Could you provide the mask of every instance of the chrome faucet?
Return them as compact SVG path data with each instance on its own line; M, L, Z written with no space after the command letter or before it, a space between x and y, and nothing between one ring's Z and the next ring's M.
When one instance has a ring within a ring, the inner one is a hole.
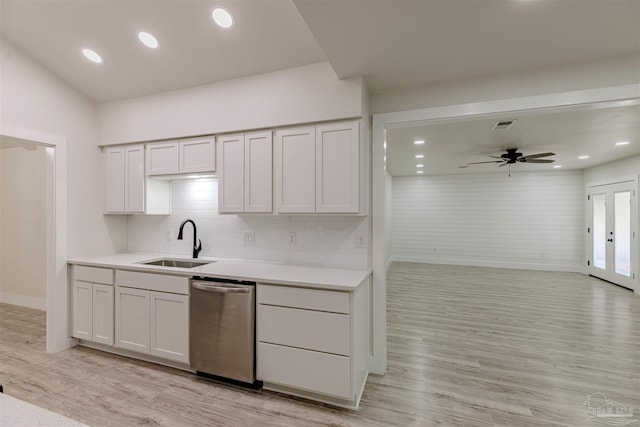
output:
M194 259L198 257L198 255L202 249L202 247L200 239L198 239L198 245L196 245L196 240L197 234L196 225L194 221L190 219L184 220L180 227L179 232L177 239L182 241L183 237L183 229L186 223L191 223L193 227L194 231L193 252L193 257Z

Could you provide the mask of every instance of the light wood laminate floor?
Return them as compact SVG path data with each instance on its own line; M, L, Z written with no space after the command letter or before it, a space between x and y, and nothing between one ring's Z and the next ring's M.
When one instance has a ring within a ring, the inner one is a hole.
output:
M598 425L587 421L590 411L583 403L591 393L598 392L640 413L640 298L629 291L581 274L419 264L394 263L388 274L388 368L386 376L370 376L359 411L342 410L273 393L248 391L195 378L193 374L80 347L52 355L45 352L45 312L0 303L0 383L9 395L93 426L161 425L166 426L232 426L249 425L308 426L312 425L403 426L461 425L468 426L568 426Z

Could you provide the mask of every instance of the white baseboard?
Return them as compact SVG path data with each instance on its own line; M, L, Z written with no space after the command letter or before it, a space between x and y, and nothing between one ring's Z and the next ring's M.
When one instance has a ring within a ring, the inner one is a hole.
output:
M424 257L415 257L393 256L390 259L395 262L409 262L416 263L441 264L467 266L490 267L497 268L520 269L548 271L585 273L583 267L576 264L566 264L524 263L495 260L462 259L454 258Z
M28 296L6 292L0 292L0 302L15 305L46 311L46 298L40 298Z

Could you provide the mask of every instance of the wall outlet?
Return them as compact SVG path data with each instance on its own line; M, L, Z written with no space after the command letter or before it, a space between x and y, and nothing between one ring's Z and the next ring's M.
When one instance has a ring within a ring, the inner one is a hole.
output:
M289 238L288 236L289 246L296 246L297 242L297 233L295 232L289 232Z
M366 241L365 236L361 235L357 235L356 238L356 248L366 248Z
M165 231L165 235L166 241L171 241L173 237L172 232L173 231L169 228L168 227Z
M253 231L243 231L243 240L245 245L250 245L255 244L255 235Z

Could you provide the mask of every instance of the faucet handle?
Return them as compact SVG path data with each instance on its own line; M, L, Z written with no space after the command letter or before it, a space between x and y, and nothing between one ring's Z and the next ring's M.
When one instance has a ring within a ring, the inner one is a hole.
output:
M198 240L198 245L193 247L193 258L197 258L199 253L201 252L202 248L201 240L199 238Z

